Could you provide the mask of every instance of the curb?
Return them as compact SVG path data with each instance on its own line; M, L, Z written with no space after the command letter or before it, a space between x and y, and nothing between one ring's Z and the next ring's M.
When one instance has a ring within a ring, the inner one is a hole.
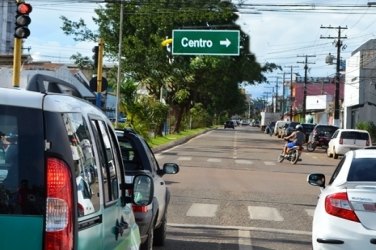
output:
M185 143L194 138L198 136L206 133L212 130L214 130L217 128L209 128L211 129L207 129L200 133L182 138L175 141L170 142L156 147L152 148L153 153L158 153L160 152Z

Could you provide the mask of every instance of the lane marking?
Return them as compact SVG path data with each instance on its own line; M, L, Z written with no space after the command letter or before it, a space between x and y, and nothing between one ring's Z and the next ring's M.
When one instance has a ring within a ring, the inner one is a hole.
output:
M178 157L178 159L176 160L181 161L188 161L192 160L192 157Z
M239 230L238 233L238 240L239 250L252 250L253 248L252 246L251 235L250 231L243 230Z
M274 162L269 161L265 161L264 164L268 166L273 166L277 164Z
M218 158L209 158L208 157L207 162L221 162L222 160Z
M305 209L305 210L308 215L313 217L315 209Z
M189 209L186 214L186 216L195 217L215 217L217 209L218 209L218 205L214 204L213 204L194 203L193 203Z
M249 218L254 220L258 220L277 221L283 221L284 219L276 208L260 206L248 206Z
M247 165L253 164L253 161L247 160L235 160L235 163L240 164L249 164Z
M171 227L182 228L190 228L194 229L197 228L197 229L201 228L206 229L219 229L234 230L255 231L262 232L277 233L290 234L311 236L312 235L310 231L304 231L294 230L282 229L270 228L254 227L234 226L211 225L195 224L186 224L168 223L167 225Z

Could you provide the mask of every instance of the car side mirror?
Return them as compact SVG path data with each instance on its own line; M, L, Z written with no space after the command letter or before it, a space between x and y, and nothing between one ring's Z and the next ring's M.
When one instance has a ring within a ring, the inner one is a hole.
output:
M154 196L154 183L152 178L148 175L144 174L139 174L141 175L136 175L133 180L132 198L132 202L137 205L147 206L147 205L151 204L152 201Z
M310 185L317 186L324 188L325 188L325 175L320 173L312 173L314 174L309 174L307 178L307 181Z
M179 172L179 170L180 170L178 165L174 163L165 163L163 166L163 170L164 174L175 174Z

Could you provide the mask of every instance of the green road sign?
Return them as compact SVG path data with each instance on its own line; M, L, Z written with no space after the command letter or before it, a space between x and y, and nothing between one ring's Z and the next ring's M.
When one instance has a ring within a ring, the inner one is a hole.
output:
M239 55L239 42L240 32L237 30L173 30L172 55L213 55L230 56Z

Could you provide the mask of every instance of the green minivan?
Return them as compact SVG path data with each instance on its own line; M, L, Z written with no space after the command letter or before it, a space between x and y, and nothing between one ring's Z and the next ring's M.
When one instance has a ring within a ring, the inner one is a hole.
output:
M149 175L143 174L137 175L132 184L126 184L122 159L117 139L111 123L100 109L85 100L64 93L77 93L76 89L68 84L62 86L58 80L44 79L40 77L29 83L28 87L35 91L0 88L0 130L1 136L0 149L0 250L81 249L139 249L140 241L139 229L135 221L131 204L146 205L151 203L153 196L153 182Z

